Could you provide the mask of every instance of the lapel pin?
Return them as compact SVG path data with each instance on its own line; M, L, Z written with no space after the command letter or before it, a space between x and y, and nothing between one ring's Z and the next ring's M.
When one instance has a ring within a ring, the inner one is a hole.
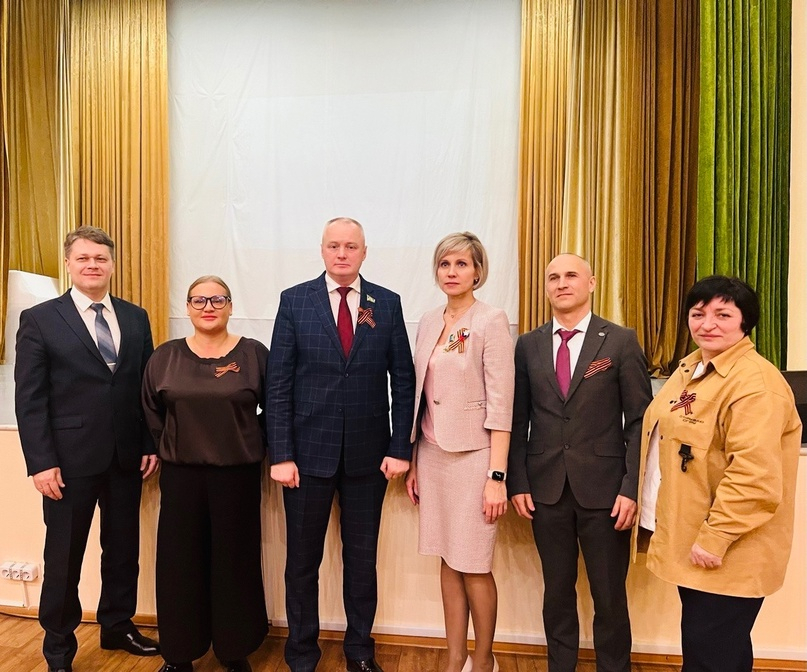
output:
M368 324L371 328L375 328L376 324L373 318L373 310L370 308L366 308L358 307L358 315L357 324Z
M605 336L605 333L601 331L598 334L598 336L603 337Z
M366 297L366 301L370 303L375 303L375 300L371 295L367 294Z

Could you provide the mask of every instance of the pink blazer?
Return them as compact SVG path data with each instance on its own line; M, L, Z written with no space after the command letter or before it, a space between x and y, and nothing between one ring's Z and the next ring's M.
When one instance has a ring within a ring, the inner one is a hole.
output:
M478 300L455 324L454 330L467 329L468 335L461 353L458 347L437 360L437 369L433 372L434 388L434 419L435 437L440 447L449 452L477 450L490 446L490 430L511 431L514 388L514 346L505 312ZM430 359L444 326L443 317L444 305L423 314L418 327L414 359L416 374L415 403L415 418L410 439L415 442L420 432L421 404L424 380Z

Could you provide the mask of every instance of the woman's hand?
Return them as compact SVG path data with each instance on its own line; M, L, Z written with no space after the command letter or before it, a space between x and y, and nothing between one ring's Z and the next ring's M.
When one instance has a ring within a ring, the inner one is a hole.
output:
M493 523L506 512L507 506L507 495L506 486L503 481L498 481L488 478L483 493L483 510L485 517L487 523Z
M719 568L722 564L722 558L707 551L696 543L692 547L690 553L690 561L693 565L708 569Z
M417 481L416 465L413 460L406 476L406 486L408 495L413 504L417 506L419 503L419 491Z

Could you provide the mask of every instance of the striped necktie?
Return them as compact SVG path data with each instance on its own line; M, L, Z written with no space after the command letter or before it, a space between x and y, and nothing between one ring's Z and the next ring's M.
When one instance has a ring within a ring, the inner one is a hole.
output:
M109 325L103 315L104 304L100 303L94 303L90 306L96 313L95 323L98 348L104 360L110 367L110 369L114 371L117 360L117 355L114 342Z

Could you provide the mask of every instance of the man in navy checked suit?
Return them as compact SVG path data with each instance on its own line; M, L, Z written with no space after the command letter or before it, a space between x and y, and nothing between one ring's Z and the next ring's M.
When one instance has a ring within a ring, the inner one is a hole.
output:
M333 498L338 491L344 567L343 596L347 620L344 648L348 672L381 672L374 658L374 639L370 636L377 605L376 555L382 505L388 480L406 474L412 449L409 439L414 407L414 369L399 296L365 280L358 274L367 251L362 226L353 219L337 218L326 223L320 248L327 271L317 278L282 292L267 367L267 429L272 478L283 485L287 528L286 603L289 633L284 656L292 672L314 672L319 660L318 576ZM389 388L392 392L392 434L389 417Z

